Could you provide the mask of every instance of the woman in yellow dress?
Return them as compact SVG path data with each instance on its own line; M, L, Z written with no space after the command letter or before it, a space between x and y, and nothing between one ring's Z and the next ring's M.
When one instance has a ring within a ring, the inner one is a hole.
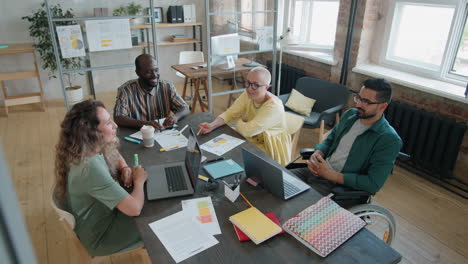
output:
M247 76L246 87L246 91L242 93L232 106L210 123L200 123L200 129L203 134L207 134L218 127L237 119L236 130L243 136L261 149L275 160L282 165L286 164L290 161L292 145L291 138L286 129L286 124L284 107L280 99L268 91L270 86L271 76L270 72L266 69L262 67L256 67L251 70Z

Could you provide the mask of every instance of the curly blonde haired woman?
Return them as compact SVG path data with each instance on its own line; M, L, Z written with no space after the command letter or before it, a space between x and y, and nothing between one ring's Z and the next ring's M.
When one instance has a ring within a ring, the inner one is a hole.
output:
M144 204L144 195L143 186L148 174L141 167L130 169L125 161L118 151L118 139L116 135L117 125L113 122L103 104L98 101L88 100L75 105L66 115L61 125L61 130L56 150L55 170L56 176L55 198L60 205L65 207L76 217L76 225L74 230L82 243L91 255L96 256L109 255L129 248L142 243L131 216L138 216ZM133 190L130 195L116 180L119 174L124 185L128 187L133 184Z

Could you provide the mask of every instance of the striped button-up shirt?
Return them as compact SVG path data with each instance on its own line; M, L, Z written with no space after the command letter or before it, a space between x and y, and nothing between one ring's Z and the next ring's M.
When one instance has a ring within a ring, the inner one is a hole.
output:
M167 81L159 80L158 84L149 92L143 89L140 85L138 79L128 81L118 88L116 103L114 109L114 118L117 116L122 116L138 120L149 121L167 117L171 111L176 113L184 109L187 104L185 102L177 93L173 84Z

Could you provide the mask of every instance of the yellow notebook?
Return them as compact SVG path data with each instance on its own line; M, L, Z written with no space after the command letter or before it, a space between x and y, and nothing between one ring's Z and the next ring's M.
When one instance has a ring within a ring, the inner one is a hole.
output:
M281 232L282 230L279 226L254 207L249 207L251 208L245 210L230 217L229 220L240 229L257 245Z

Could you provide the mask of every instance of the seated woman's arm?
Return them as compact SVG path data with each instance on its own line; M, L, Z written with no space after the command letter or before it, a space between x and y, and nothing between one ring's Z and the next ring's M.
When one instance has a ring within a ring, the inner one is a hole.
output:
M144 203L144 183L147 178L147 174L142 167L138 167L133 169L133 192L120 202L116 206L121 212L129 216L138 216L140 213Z
M232 120L240 118L246 110L248 99L246 92L243 92L236 100L231 107L229 107L226 111L216 118L213 122L209 123L200 123L200 129L203 134L206 134L223 125L230 122Z

